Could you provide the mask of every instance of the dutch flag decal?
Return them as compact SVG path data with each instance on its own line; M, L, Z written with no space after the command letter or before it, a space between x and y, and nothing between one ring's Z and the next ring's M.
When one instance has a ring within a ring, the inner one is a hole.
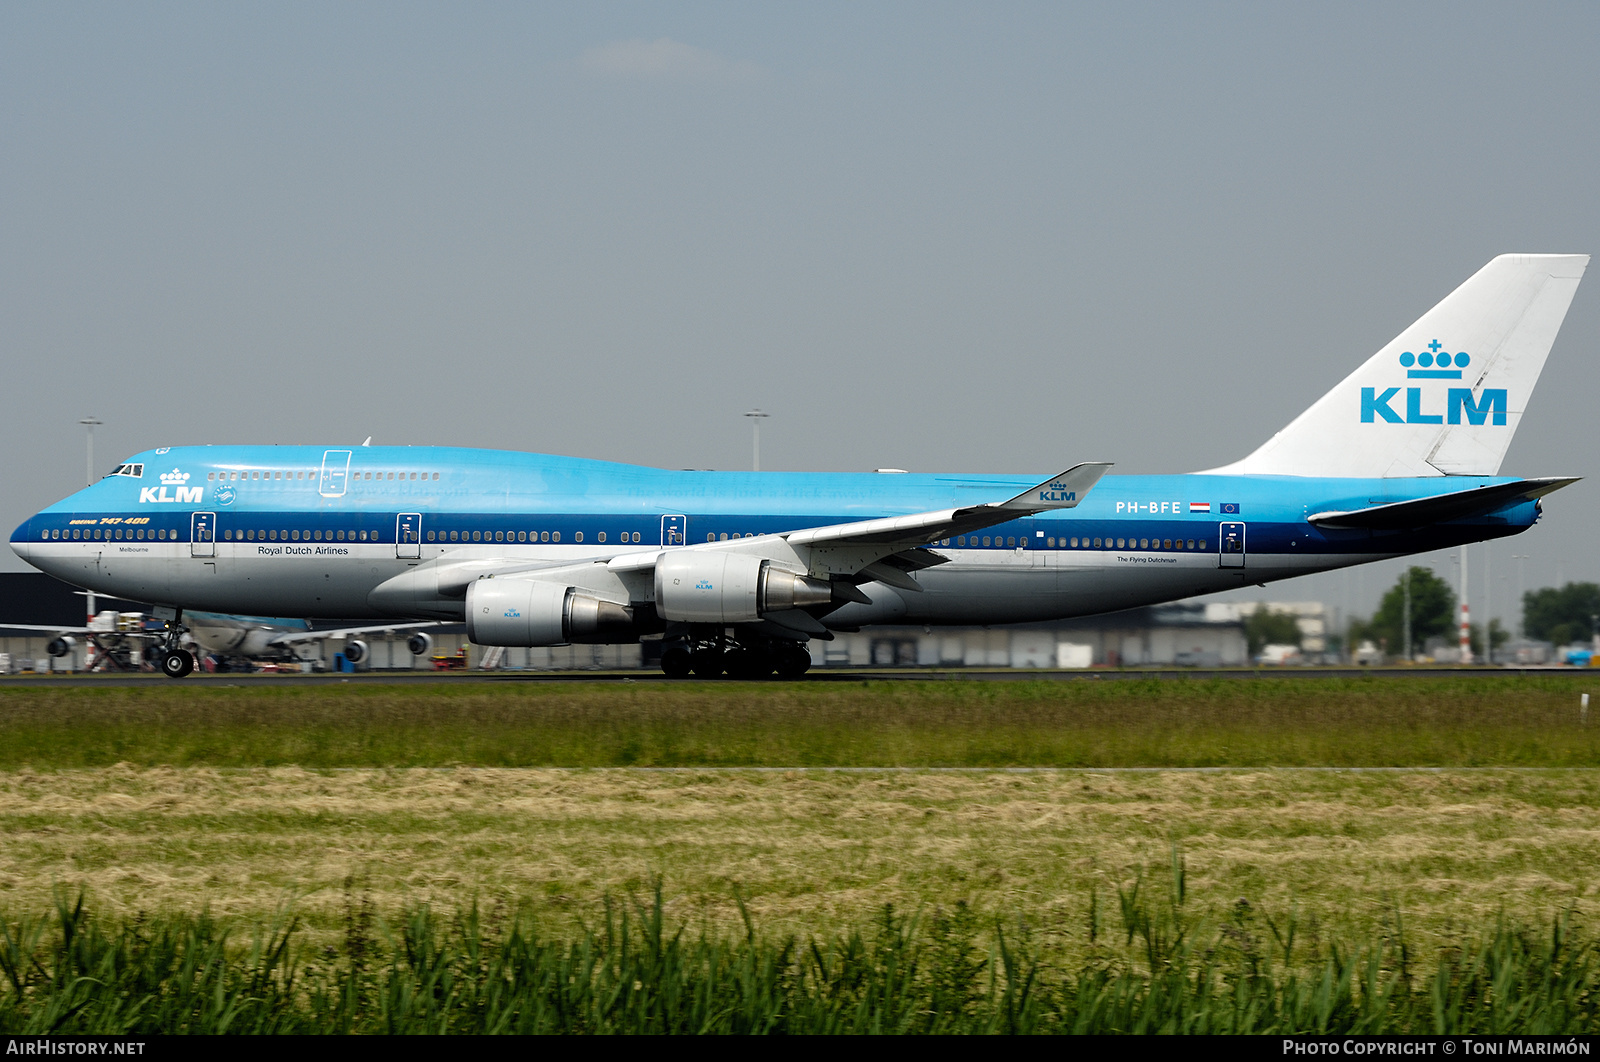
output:
M1208 513L1212 510L1209 502L1190 502L1188 508L1189 513Z

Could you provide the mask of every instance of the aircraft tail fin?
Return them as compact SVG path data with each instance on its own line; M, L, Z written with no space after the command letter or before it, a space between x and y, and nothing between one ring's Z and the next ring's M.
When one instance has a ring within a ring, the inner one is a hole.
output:
M1453 475L1496 476L1589 259L1588 255L1505 255L1496 257L1252 454L1213 473L1372 478Z

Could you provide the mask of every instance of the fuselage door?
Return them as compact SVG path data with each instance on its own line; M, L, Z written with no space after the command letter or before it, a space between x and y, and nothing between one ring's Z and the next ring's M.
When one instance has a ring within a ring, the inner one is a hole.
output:
M397 559L420 559L421 527L422 518L420 514L404 513L398 516L395 542Z
M215 557L215 547L216 514L211 512L194 512L191 516L191 555L195 557Z
M320 478L319 493L324 497L341 497L345 495L347 487L349 465L352 457L352 450L329 450L325 452Z
M1224 522L1219 525L1219 568L1244 568L1246 555L1246 525L1242 522Z
M680 546L686 544L686 517L682 515L669 515L661 517L661 532L660 545L665 546Z

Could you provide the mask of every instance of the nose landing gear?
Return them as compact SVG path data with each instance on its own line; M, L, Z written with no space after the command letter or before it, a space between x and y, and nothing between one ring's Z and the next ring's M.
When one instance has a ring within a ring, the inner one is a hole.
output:
M191 653L183 649L165 650L160 659L160 668L164 675L170 678L184 678L195 670L195 660Z
M176 618L166 623L166 634L158 651L158 666L166 677L176 679L186 677L195 670L196 664L194 655L182 646L182 637L190 631L182 622L182 613L179 609Z

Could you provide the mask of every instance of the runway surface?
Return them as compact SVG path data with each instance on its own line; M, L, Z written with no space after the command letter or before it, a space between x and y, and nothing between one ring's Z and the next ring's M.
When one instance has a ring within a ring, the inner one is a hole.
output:
M1210 669L1096 669L1081 671L1009 669L834 668L813 670L800 681L813 683L1086 681L1226 679L1231 680L1325 678L1372 676L1377 678L1466 676L1569 675L1575 678L1600 678L1600 669L1548 666L1544 667L1314 667ZM608 671L478 671L458 672L390 671L355 673L196 674L181 680L170 680L156 673L64 674L0 676L0 689L30 687L104 687L181 684L207 688L270 685L316 685L352 683L365 685L491 683L583 683L604 684L688 682L709 680L669 678L659 672L640 669ZM722 678L710 681L729 683L747 681Z

